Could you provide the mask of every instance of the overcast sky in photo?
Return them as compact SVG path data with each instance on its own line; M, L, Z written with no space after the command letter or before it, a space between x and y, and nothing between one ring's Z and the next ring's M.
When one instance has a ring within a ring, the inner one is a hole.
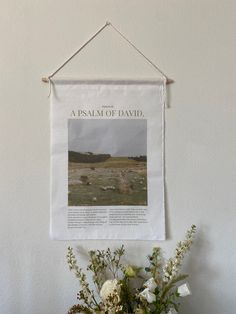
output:
M81 152L86 152L110 154L113 156L132 156L147 155L147 121L144 119L68 119L68 148L70 151Z

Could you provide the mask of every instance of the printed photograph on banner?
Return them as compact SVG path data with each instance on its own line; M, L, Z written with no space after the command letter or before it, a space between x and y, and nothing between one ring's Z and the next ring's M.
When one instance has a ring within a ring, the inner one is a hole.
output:
M147 119L68 119L68 206L94 206L148 205L147 180Z

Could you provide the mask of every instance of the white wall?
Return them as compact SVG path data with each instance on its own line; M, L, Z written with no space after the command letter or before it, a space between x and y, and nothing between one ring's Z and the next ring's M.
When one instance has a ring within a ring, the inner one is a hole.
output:
M154 245L161 245L168 256L172 253L176 242L183 237L186 229L194 222L198 227L197 240L184 266L184 271L191 274L189 280L194 294L185 300L182 310L183 314L236 314L235 285L235 242L236 230L235 226L236 130L235 116L236 112L236 61L236 2L232 0L181 0L177 1L171 0L70 0L66 1L38 0L0 0L0 37L1 43L0 74L0 189L1 193L0 202L1 213L0 226L0 314L64 314L70 305L76 302L77 282L67 268L65 258L67 243L51 241L49 237L49 115L48 86L40 82L41 77L50 73L55 68L108 19L122 31L166 73L177 81L169 89L171 108L166 111L166 146L167 220L168 240L162 243L146 242L125 242L130 261L143 264L147 254ZM83 77L154 77L156 72L110 30L106 31L65 70L64 74ZM114 247L120 245L120 241L78 241L70 244L84 249ZM87 259L82 256L82 266Z

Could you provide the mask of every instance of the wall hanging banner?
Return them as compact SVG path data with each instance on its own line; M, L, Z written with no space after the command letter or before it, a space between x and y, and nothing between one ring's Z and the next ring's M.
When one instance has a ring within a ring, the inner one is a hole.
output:
M62 240L83 239L116 239L165 240L164 185L164 120L165 80L145 81L125 81L99 80L87 81L54 79L52 83L51 109L51 238Z

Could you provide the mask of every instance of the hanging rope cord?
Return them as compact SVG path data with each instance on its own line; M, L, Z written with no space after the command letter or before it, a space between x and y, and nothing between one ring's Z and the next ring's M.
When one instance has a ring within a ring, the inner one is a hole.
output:
M80 52L98 35L109 25L107 23L103 26L90 38L73 54L58 68L47 78L50 79L56 74L68 63Z
M106 22L100 29L83 44L77 51L73 54L60 66L50 75L46 78L42 78L43 83L44 82L50 82L50 92L51 90L51 79L67 64L79 53L96 37L103 31L106 27L111 26L113 29L115 31L131 46L151 65L152 66L161 74L166 81L167 84L174 82L166 76L154 62L152 61L142 52L121 32L110 22Z
M138 52L142 57L158 71L166 80L168 80L167 76L161 71L159 67L155 64L143 53L136 47L138 46L136 46L123 34L112 24L110 22L110 25L122 38Z

